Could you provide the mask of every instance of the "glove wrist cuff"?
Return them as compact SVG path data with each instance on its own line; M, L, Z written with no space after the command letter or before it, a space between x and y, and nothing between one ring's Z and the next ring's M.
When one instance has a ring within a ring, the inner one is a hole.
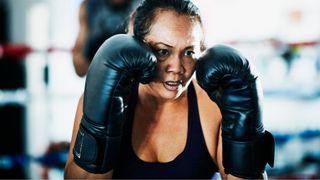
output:
M77 136L73 150L74 160L76 164L85 170L92 173L105 173L111 170L114 166L115 160L117 156L118 149L117 149L120 145L121 137L119 136L115 137L111 137L106 135L102 136L97 135L92 133L84 127L83 123L81 123L78 132Z
M274 149L275 143L272 134L265 130L265 134L261 137L250 141L242 141L234 140L226 138L223 138L223 163L225 170L225 174L231 174L243 178L259 178L264 171L267 163L273 168L274 154Z

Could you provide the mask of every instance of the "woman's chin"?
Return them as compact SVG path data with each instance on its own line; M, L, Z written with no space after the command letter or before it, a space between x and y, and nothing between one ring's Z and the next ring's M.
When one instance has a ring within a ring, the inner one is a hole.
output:
M170 100L174 100L179 98L183 92L183 88L181 87L177 87L179 88L166 89L168 88L161 88L160 95L163 99Z
M150 94L154 94L157 98L159 98L163 100L175 100L179 98L182 95L186 88L184 86L180 85L176 87L166 87L166 85L162 83L149 83L151 84L144 85L142 86L146 86L150 87L148 89L149 92L155 92Z

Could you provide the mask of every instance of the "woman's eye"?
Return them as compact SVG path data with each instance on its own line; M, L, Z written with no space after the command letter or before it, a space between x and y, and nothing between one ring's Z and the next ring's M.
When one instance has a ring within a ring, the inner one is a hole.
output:
M158 49L160 50L156 50L156 55L159 60L165 60L169 55L169 50L165 49Z
M161 49L157 50L157 55L161 56L159 57L166 56L169 54L169 51L165 49Z
M192 56L196 53L195 52L191 50L187 50L186 52L185 50L185 56L189 56L194 57Z

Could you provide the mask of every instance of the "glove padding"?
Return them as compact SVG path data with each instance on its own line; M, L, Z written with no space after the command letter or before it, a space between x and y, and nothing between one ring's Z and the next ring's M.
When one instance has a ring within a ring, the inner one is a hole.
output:
M264 130L262 119L262 91L258 77L253 70L248 60L244 57L236 50L226 46L218 45L206 50L204 54L198 59L196 70L196 76L199 84L207 93L212 100L217 103L222 114L222 128L223 150L223 164L225 169L225 173L244 178L256 178L260 177L264 170L267 163L273 167L274 151L274 140L272 135L268 132Z
M124 35L115 35L104 42L97 52L89 68L85 85L83 115L73 151L75 163L87 171L94 173L104 173L112 169L116 160L121 140L122 131L128 99L130 92L130 88L134 80L143 83L147 83L151 81L154 75L156 63L156 58L150 49L141 42L130 36Z

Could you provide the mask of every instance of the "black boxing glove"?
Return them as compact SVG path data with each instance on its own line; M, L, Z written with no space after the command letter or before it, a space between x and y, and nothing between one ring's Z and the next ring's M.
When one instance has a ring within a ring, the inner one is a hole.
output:
M264 130L262 119L262 91L258 77L254 72L248 60L244 57L236 50L226 46L218 45L206 50L203 55L199 58L196 68L196 76L199 84L207 93L212 100L218 104L222 115L223 164L225 169L225 173L244 178L256 178L261 177L267 163L272 167L274 160L274 140L272 134Z
M105 173L113 168L118 153L121 140L122 128L124 119L125 108L127 104L127 100L133 80L143 83L147 83L151 81L154 74L156 63L156 58L150 49L141 42L128 35L115 35L104 42L97 52L89 68L85 85L84 98L83 115L73 151L75 163L87 171L94 173Z

